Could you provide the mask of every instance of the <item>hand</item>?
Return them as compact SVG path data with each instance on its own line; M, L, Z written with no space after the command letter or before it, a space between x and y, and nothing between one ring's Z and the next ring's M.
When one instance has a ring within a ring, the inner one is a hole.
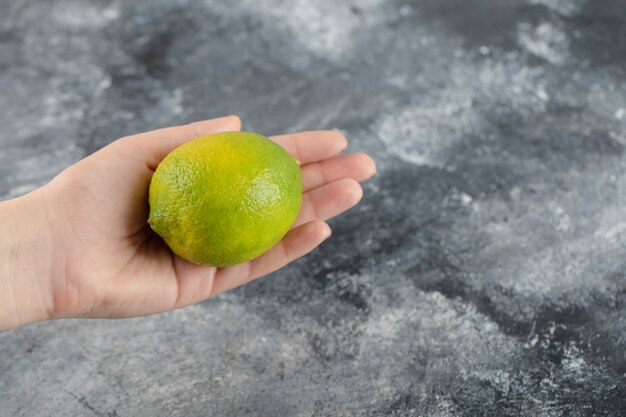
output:
M129 317L155 313L183 307L236 287L276 270L311 251L330 235L330 229L324 221L349 209L362 198L362 189L358 183L372 176L375 171L374 162L365 154L336 155L346 147L346 139L334 131L305 132L278 136L271 138L301 162L304 190L301 211L293 227L281 241L266 253L249 262L225 268L195 265L176 256L148 226L148 188L152 174L162 159L177 146L202 135L240 129L240 120L235 115L176 127L167 128L122 138L68 168L43 187L26 196L34 216L42 224L37 229L47 231L44 246L37 251L45 260L35 263L45 268L31 282L38 282L37 298L41 299L46 319L69 317Z

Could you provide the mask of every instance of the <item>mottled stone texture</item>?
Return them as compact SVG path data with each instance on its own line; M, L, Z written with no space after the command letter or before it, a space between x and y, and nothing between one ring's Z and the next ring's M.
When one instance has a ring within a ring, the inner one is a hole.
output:
M379 175L365 186L366 198L358 208L332 222L334 237L306 258L265 279L196 306L171 313L123 321L69 320L35 325L0 334L0 416L8 416L462 416L623 416L626 410L626 3L622 0L352 0L208 0L60 1L13 0L0 2L0 198L12 198L44 183L66 166L124 134L230 113L241 114L245 129L270 134L303 129L340 128L351 138L351 149L370 152L379 164Z

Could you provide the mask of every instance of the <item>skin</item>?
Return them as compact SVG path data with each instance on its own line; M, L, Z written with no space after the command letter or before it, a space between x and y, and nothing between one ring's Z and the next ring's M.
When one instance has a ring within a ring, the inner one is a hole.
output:
M241 124L237 116L230 116L123 137L66 169L46 185L22 197L0 203L0 331L39 321L73 317L90 318L124 318L158 313L191 305L275 271L311 251L331 235L331 231L325 221L353 207L363 196L359 183L374 175L376 168L372 158L363 154L338 154L347 147L346 139L335 131L311 131L271 137L300 162L304 186L302 205L299 216L291 230L276 246L252 261L225 268L195 265L177 257L149 227L146 221L148 217L147 193L152 174L161 160L176 147L197 137L213 133L240 130Z

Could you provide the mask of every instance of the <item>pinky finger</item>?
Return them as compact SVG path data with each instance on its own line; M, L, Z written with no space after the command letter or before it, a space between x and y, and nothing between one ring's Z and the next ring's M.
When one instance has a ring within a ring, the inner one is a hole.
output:
M215 276L211 295L215 295L237 287L277 270L291 262L305 255L313 250L331 235L331 228L324 221L314 220L289 231L285 237L267 252L252 261L218 270Z

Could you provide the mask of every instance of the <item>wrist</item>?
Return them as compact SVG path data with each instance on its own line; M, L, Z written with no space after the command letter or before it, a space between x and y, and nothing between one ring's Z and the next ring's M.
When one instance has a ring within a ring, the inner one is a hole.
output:
M48 319L53 306L50 281L53 251L52 238L48 224L45 204L38 190L22 197L0 203L0 331Z

